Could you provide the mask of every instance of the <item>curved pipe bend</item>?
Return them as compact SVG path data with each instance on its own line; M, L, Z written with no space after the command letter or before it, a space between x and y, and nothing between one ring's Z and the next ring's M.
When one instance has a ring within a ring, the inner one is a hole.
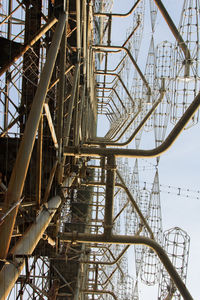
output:
M132 157L136 158L151 157L155 157L159 156L169 149L190 120L200 105L200 91L184 114L175 126L164 142L156 148L148 150L137 149L109 148L82 147L79 148L75 147L65 147L64 151L65 155L70 156L92 156L90 157L114 155L118 157Z
M76 237L73 233L61 233L60 236L60 240L67 242L72 241L80 243L94 243L117 244L122 244L126 245L141 244L146 246L152 249L156 253L174 282L182 296L186 300L194 300L185 285L172 263L163 248L155 241L151 239L146 237L134 236L112 235L108 237L104 235L96 235L80 233L76 233Z

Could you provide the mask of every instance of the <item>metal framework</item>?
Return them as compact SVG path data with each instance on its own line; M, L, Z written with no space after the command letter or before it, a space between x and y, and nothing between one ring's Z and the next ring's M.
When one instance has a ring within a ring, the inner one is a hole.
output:
M199 80L199 32L199 0L184 1L178 29L161 0L133 0L129 11L125 13L112 12L113 1L105 0L9 0L0 2L0 45L1 49L0 66L0 219L0 299L53 299L87 300L102 299L139 300L139 290L142 285L158 285L158 299L193 299L186 285L189 249L189 236L181 229L177 227L163 233L160 195L159 172L160 156L169 149L184 128L194 126L198 121L198 110L200 103ZM151 174L152 189L148 189L140 182L142 158L157 158ZM158 13L163 18L174 38L173 43L163 38L157 44L156 25ZM118 20L126 30L117 44L113 38ZM153 133L152 148L141 148L142 135L149 136ZM146 29L146 21L150 24L151 32L150 36L143 34ZM97 136L97 130L104 131L103 136ZM130 259L136 269L130 271Z

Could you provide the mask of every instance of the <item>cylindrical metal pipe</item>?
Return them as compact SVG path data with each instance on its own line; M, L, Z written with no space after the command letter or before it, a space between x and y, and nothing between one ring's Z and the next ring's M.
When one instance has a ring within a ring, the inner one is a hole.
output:
M114 52L118 52L122 50L126 52L130 59L137 71L140 77L144 83L147 89L147 95L151 95L151 89L149 85L149 84L146 79L132 55L128 48L120 46L108 46L96 45L92 47L97 51L103 52L107 53L107 52L111 53ZM103 49L107 49L108 50L103 50Z
M102 149L104 148L85 147L77 149L73 147L66 147L64 153L65 151L65 155L69 155L88 156L100 156L105 155L103 156L114 155L120 157L133 157L137 158L142 157L158 157L170 148L185 127L192 117L200 105L200 91L199 93L195 98L181 118L170 133L166 139L161 145L156 148L148 150L136 149L126 149L120 148L116 149L110 148Z
M75 96L76 98L77 86L79 74L79 69L80 67L78 63L75 68L75 72L74 77L72 89L71 96L69 101L70 101L68 110L68 114L64 131L64 140L63 144L67 146L69 142L70 128L72 120L72 115L74 106Z
M90 243L90 242L94 243L117 244L130 244L128 245L137 244L141 244L146 246L150 248L155 252L156 252L161 261L165 267L171 278L173 280L182 296L185 300L193 300L192 296L191 295L185 285L163 248L155 241L149 238L145 237L136 236L116 235L112 235L108 237L104 235L97 235L77 233L74 236L74 233L64 233L60 235L60 239L63 241L70 241L84 243Z
M0 299L2 300L7 299L7 297L15 283L25 265L25 260L22 256L31 255L38 243L54 215L57 209L61 203L61 198L57 196L50 200L43 208L40 212L35 221L29 228L24 235L15 246L11 251L14 259L13 263L6 264L0 273Z
M66 58L66 30L67 32L66 25L63 33L60 50L60 64L59 83L58 95L57 104L58 102L57 108L58 106L57 115L57 129L58 149L58 156L59 164L61 164L62 148L63 128L63 121L64 103L65 83L65 78ZM59 179L60 179L58 175L58 182L61 183Z
M115 178L116 168L115 157L113 156L108 156L107 159L107 171L106 184L105 203L105 207L104 226L104 232L106 236L110 236L111 232L112 232L113 222L113 218L114 200L114 196Z
M108 76L112 76L117 77L120 82L122 85L127 94L131 101L134 106L135 106L135 103L125 84L124 83L119 74L111 73L103 72L105 73L101 72L95 72L95 74L100 75Z
M94 13L95 16L102 17L106 16L109 17L109 16L116 17L126 17L131 15L132 13L133 12L134 12L141 0L137 0L134 4L132 8L126 13L122 14L115 13L111 14L113 13L98 13L100 12Z
M121 143L110 142L106 142L105 141L106 145L117 146L124 146L129 144L136 136L143 127L144 126L146 122L150 117L156 109L158 106L162 101L164 97L165 93L164 90L163 93L162 91L158 100L157 100L149 111L145 116L138 126L134 131L132 135L126 141ZM99 144L102 144L102 142L99 142Z
M76 16L77 32L76 31L77 35L76 33L77 41L77 48L78 52L80 52L81 46L81 25L80 20L81 22L81 18L80 9L81 11L80 4L80 0L76 0Z

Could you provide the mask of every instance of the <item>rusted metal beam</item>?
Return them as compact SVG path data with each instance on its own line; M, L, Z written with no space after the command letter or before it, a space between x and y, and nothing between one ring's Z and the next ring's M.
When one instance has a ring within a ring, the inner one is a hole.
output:
M106 166L107 170L106 183L105 202L105 207L104 226L104 233L107 237L108 236L112 233L113 223L114 200L114 194L115 180L116 166L115 157L113 156L108 156L107 159L107 164Z
M44 108L48 123L51 135L54 145L55 148L58 149L58 144L57 137L55 132L54 125L52 120L50 111L48 103L44 103Z
M42 203L46 203L48 199L50 192L53 181L55 174L58 162L57 160L54 164L53 168L51 170L49 178L45 192L44 199L43 198Z
M62 145L63 145L62 141L63 135L63 121L64 107L64 103L65 83L65 79L66 59L66 46L67 42L66 37L67 26L65 26L61 43L60 52L60 60L59 65L60 69L59 76L58 95L57 100L57 128L58 148L58 155L59 163L61 163L62 149ZM58 181L59 183L59 178Z
M38 131L37 148L37 153L36 170L36 206L38 210L40 208L41 200L41 192L42 174L42 161L43 137L43 115L41 115L40 123L39 126Z

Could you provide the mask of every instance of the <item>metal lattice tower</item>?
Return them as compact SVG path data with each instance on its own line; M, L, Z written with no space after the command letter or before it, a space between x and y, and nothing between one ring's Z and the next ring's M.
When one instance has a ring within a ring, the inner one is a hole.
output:
M0 299L97 300L136 300L143 299L143 286L158 291L158 299L193 299L187 287L186 279L189 250L189 235L178 227L163 232L162 216L167 212L161 210L162 195L159 181L160 157L173 143L182 130L198 123L198 108L200 104L199 83L199 0L180 1L183 6L178 29L173 20L161 0L132 0L118 7L120 1L98 0L9 0L0 2L0 226ZM167 29L162 32L162 22L166 23ZM129 5L129 10L125 11L123 5ZM146 181L150 182L152 189L146 186ZM146 163L149 158L151 167Z

